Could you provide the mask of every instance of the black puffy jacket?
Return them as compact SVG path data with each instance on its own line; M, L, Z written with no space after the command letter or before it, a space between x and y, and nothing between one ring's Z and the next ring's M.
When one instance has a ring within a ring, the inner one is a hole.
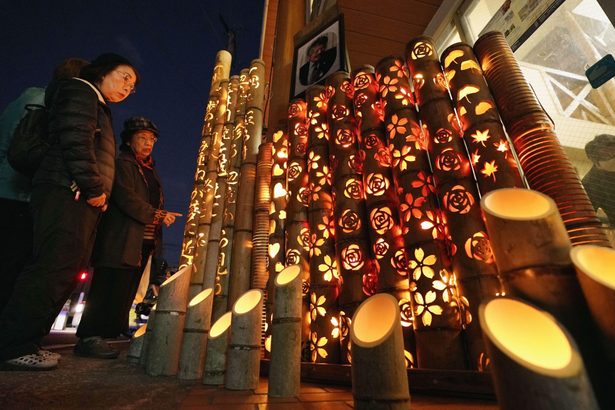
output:
M45 103L49 110L49 137L52 144L33 179L33 185L50 184L64 186L70 188L75 182L84 199L100 196L103 192L109 197L112 187L115 169L115 139L113 131L111 113L102 96L95 86L85 80L77 79L70 79L52 83L46 90Z

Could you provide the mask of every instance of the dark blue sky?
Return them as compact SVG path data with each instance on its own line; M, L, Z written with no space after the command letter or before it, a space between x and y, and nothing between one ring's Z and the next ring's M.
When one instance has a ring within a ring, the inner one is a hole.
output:
M157 167L163 181L167 209L186 213L192 185L203 114L208 95L214 56L218 50L226 47L227 39L220 15L237 34L232 74L237 74L241 68L247 67L252 59L258 58L263 4L263 0L176 0L103 0L99 1L55 0L0 0L0 112L26 88L32 86L45 86L50 78L52 69L66 57L79 57L91 59L104 52L113 51L125 56L135 64L142 77L136 93L120 104L111 105L117 136L125 118L134 115L143 115L151 118L162 132L154 151ZM164 232L165 254L171 266L177 264L185 219L181 219Z

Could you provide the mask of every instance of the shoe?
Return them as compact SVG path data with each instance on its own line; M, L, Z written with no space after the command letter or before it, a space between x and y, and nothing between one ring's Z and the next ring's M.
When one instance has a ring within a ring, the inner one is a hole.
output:
M0 370L27 371L38 371L51 370L56 368L58 364L58 361L47 356L43 356L37 353L34 353L8 360L0 363Z
M41 349L39 349L38 354L44 357L48 357L59 362L62 356L58 353L47 350Z
M81 338L75 346L74 348L74 352L77 356L105 359L114 359L118 357L119 351L111 347L100 337L92 337L88 338Z

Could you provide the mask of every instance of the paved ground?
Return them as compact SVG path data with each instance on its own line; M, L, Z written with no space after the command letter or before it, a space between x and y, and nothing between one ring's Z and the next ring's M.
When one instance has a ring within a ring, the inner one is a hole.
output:
M48 347L64 355L57 370L45 372L0 372L0 410L37 409L184 409L188 410L207 409L235 410L320 409L332 410L353 408L352 394L350 388L303 383L298 397L285 399L270 399L267 395L267 379L263 378L255 391L243 392L228 391L222 388L209 388L197 382L184 382L172 377L148 377L139 366L130 364L126 360L127 341L120 341L114 344L123 351L117 360L99 360L77 357L72 354L72 345L76 340L71 333L54 334L47 342ZM412 410L452 410L497 409L495 402L412 395Z

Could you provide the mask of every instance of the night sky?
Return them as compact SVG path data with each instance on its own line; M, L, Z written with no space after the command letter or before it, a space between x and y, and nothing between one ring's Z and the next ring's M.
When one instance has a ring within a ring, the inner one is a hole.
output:
M238 74L241 68L248 67L252 59L258 58L263 7L263 0L179 0L175 1L115 0L90 1L48 0L20 1L0 0L0 112L26 88L32 86L45 86L48 82L53 68L68 56L92 59L103 52L115 52L128 58L137 68L142 78L136 93L120 104L111 104L117 139L124 119L133 115L143 115L152 119L160 129L160 138L154 149L156 167L161 176L165 193L166 209L186 214L192 185L203 114L207 101L214 58L217 51L227 47L227 35L220 16L236 34L236 47L231 74ZM176 266L179 257L185 220L183 216L170 228L164 230L165 256L171 266Z

